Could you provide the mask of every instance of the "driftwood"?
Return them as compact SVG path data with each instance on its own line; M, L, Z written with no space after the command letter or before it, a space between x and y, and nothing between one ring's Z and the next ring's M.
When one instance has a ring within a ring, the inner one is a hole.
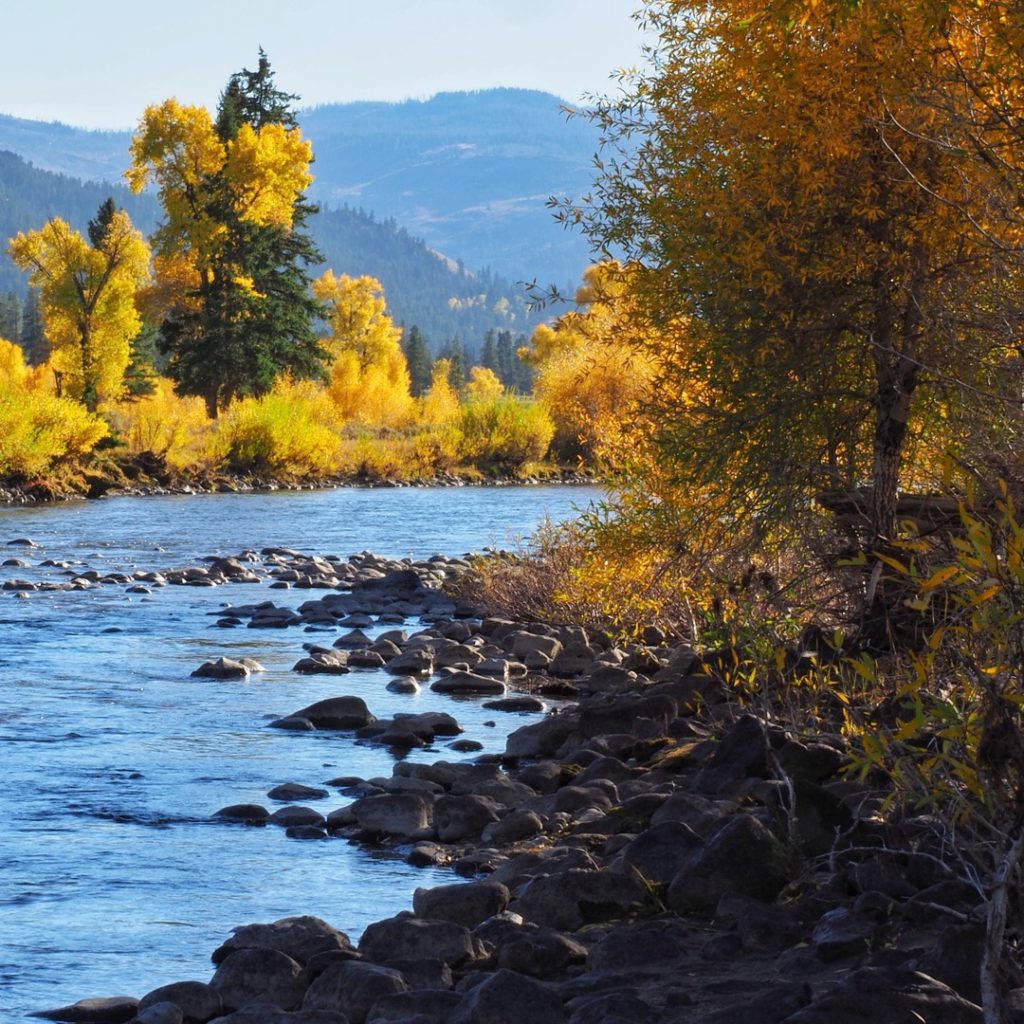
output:
M897 502L897 518L902 521L909 521L921 532L928 532L960 526L960 499L946 494L926 494L904 493L899 496ZM852 528L863 527L867 521L872 495L871 487L846 490L831 490L820 492L815 499L819 506L836 515L838 525Z

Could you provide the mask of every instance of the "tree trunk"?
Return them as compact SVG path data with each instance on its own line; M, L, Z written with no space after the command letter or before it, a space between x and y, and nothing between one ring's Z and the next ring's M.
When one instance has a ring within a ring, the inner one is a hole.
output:
M983 1016L985 1024L1011 1024L1012 1016L1003 998L1001 973L1006 954L1004 942L1009 900L1012 883L1024 855L1024 833L1019 822L1016 827L1016 837L997 865L989 897L981 971L981 985Z
M896 537L899 473L910 405L910 393L894 384L887 384L879 389L876 405L876 417L873 459L873 488L869 513L872 538L874 543L890 541Z
M206 407L206 411L209 419L214 420L218 419L219 409L218 396L216 388L212 388L204 393L203 397Z

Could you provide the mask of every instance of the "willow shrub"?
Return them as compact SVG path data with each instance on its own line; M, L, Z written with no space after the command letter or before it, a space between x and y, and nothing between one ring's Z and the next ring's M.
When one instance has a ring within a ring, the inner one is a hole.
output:
M0 476L34 477L44 475L56 467L85 457L108 432L107 424L75 401L56 397L26 366L19 347L0 338Z
M461 453L464 460L485 469L503 472L513 472L522 468L526 463L542 460L549 448L555 428L550 415L540 403L510 395L500 395L466 402L460 410L459 427L462 437Z
M326 394L313 384L281 379L270 392L259 398L247 398L233 403L218 423L217 429L226 452L227 468L237 472L271 473L283 477L301 477L333 474L339 470L340 438L333 424L333 406Z
M213 470L223 462L227 454L222 439L207 415L202 398L176 395L168 378L155 378L153 394L136 401L116 403L103 410L127 453L131 455L150 453L164 460L169 469L179 471Z

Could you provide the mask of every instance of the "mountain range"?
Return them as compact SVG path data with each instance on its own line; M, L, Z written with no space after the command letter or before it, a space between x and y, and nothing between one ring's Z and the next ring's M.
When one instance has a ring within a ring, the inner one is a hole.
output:
M437 343L457 333L470 342L491 327L527 331L532 321L524 282L572 291L589 259L586 241L558 225L547 205L550 196L579 196L589 189L598 142L595 128L583 117L567 118L559 98L531 90L497 89L465 93L442 93L430 99L390 103L364 102L328 105L299 111L300 127L313 144L315 181L309 196L322 207L311 230L336 273L371 274L383 282L391 311L398 322L415 323ZM120 183L128 160L129 132L87 130L0 115L0 168L0 239L37 225L48 216L62 215L81 228L105 196L111 193L143 230L151 230L160 213L151 197L131 195ZM13 286L14 267L0 265L0 290Z

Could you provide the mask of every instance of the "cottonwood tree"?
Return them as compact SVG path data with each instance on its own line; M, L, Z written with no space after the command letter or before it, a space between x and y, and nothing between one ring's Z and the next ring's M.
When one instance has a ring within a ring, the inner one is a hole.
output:
M264 394L283 371L305 378L322 377L326 356L313 327L320 308L310 296L308 267L321 260L304 227L314 208L305 201L304 192L311 182L312 147L302 137L290 105L295 98L275 88L269 62L261 50L258 70L233 74L220 101L216 122L205 108L182 106L173 99L147 109L131 145L132 165L126 175L134 191L155 183L164 209L164 220L154 237L157 304L165 311L160 345L180 394L202 395L212 418L236 396Z
M88 240L59 218L52 219L41 229L20 233L9 244L8 251L16 265L29 272L30 283L39 289L42 320L50 351L50 362L64 394L82 402L91 413L101 400L118 398L131 355L131 344L143 325L136 304L136 293L149 277L149 248L126 214L107 199L88 226Z
M855 5L753 0L647 0L643 16L658 38L649 69L626 81L623 95L596 108L609 150L590 197L562 214L582 224L600 251L623 251L636 266L634 284L643 318L653 326L661 381L655 410L662 452L676 477L731 491L746 513L779 518L803 505L822 487L866 485L865 535L870 545L895 538L897 492L916 480L907 447L925 438L937 448L957 439L952 411L982 405L990 416L1000 416L1010 401L1003 370L1022 315L1018 272L960 213L986 172L984 161L965 149L933 145L944 114L926 100L934 81L922 63L930 51L919 34L928 31L892 0Z
M353 278L343 274L339 277L329 270L313 283L313 294L323 307L329 331L325 346L331 360L328 390L343 419L375 426L392 427L402 425L411 417L413 409L409 371L401 343L401 331L388 316L382 285L374 278L367 276Z

